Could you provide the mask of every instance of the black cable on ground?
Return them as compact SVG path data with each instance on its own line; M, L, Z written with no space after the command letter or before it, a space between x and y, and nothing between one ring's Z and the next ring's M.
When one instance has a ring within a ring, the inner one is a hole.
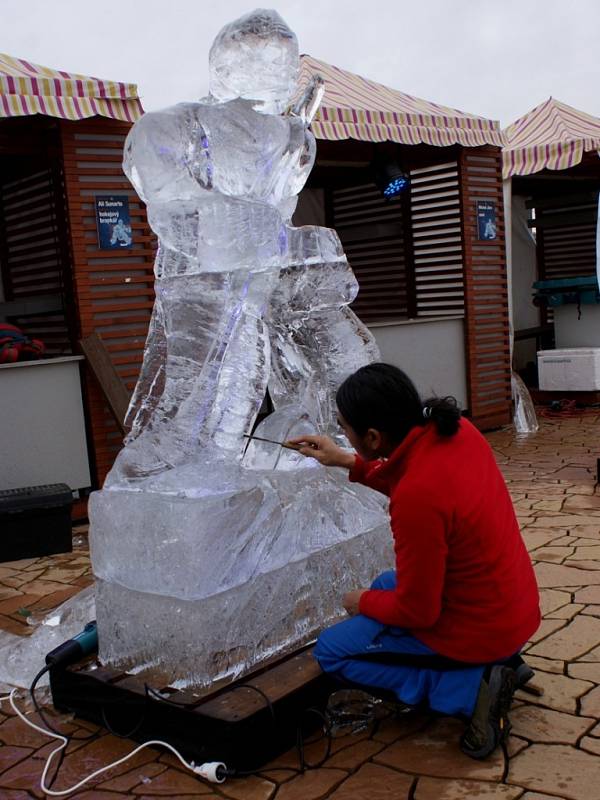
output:
M70 742L71 740L78 741L86 741L94 738L99 735L100 729L97 731L85 736L76 736L73 734L66 734L58 730L51 725L41 708L35 696L35 689L39 681L44 674L50 670L50 665L45 665L34 678L29 690L33 705L40 718L46 727L53 733L57 735L62 736Z
M316 764L309 764L306 760L304 754L305 743L300 724L297 729L297 747L299 758L301 772L312 769L318 769L323 766L330 756L332 744L331 727L327 717L317 708L312 707L305 710L300 718L311 713L319 717L323 721L322 731L322 735L326 737L327 744L324 756ZM311 745L320 739L317 739L313 742L307 742Z
M234 685L229 687L229 691L236 690L244 688L252 690L259 694L263 699L271 715L271 716L275 733L278 727L275 711L271 701L265 692L259 688L249 683L243 683L245 684Z
M308 764L305 759L304 754L304 747L306 743L302 731L301 724L298 725L296 733L296 746L298 754L299 764L299 768L288 767L282 768L276 768L301 774L310 769L317 769L321 767L329 757L331 752L331 734L329 722L323 713L319 710L315 708L308 708L301 713L300 722L306 714L313 713L320 717L323 722L323 733L327 738L327 746L325 755L320 761L315 764ZM264 700L271 714L275 733L278 729L277 719L274 708L270 700L264 691L251 684L241 684L231 688L236 689L246 688L253 690L259 694ZM252 770L238 771L232 771L232 775L240 777L256 774L264 770L264 767Z
M35 691L37 684L43 675L50 670L50 665L45 665L34 678L29 690L33 705L42 722L49 731L66 739L65 745L62 749L53 775L49 783L48 788L52 788L57 778L65 757L67 748L71 741L88 741L98 737L100 733L100 729L97 731L85 736L76 736L72 734L66 734L59 731L50 724L46 716L40 706L35 695Z
M106 717L106 710L104 704L101 707L101 715L104 726L110 734L118 738L127 739L132 738L141 728L146 718L145 708L143 711L140 719L133 728L125 733L119 733L111 726Z
M321 767L329 757L331 753L331 731L329 723L326 717L319 709L310 708L303 711L300 720L307 714L312 713L320 717L323 722L323 733L327 738L327 744L325 756L315 764L308 764L305 759L304 754L305 741L302 732L301 724L298 725L296 733L296 745L300 768L288 767L276 767L272 769L290 772L297 774L303 774L306 770L317 769ZM275 734L278 730L278 725L275 710L269 698L263 690L251 684L245 683L230 688L235 690L245 688L255 691L264 699L266 705L270 712L273 723ZM241 778L259 774L265 771L266 767L262 766L256 768L242 771L233 769L227 771L227 776Z

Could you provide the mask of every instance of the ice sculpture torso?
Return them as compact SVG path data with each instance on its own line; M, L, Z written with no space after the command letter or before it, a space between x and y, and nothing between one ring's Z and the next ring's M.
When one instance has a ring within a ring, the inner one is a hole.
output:
M315 159L315 141L308 128L311 93L293 113L280 113L289 98L279 83L290 84L298 62L296 40L275 12L256 12L223 29L211 52L212 81L225 98L183 104L141 117L126 142L125 170L148 208L148 219L160 242L155 268L156 298L141 372L127 418L132 430L104 486L91 500L92 560L96 577L101 656L112 663L156 663L175 680L200 683L236 674L303 641L339 613L339 596L355 582L365 583L384 564L389 532L378 497L293 452L247 441L268 387L276 410L258 427L257 435L282 440L300 432L335 432L334 390L347 374L378 356L372 337L348 307L358 288L335 232L317 227L293 228L289 219ZM259 83L230 98L239 76L234 57L253 53L246 41L269 43L264 77L243 67ZM122 520L127 520L127 536L122 535Z
M129 477L141 476L173 464L171 457L186 458L199 442L241 452L242 434L248 431L264 396L268 374L268 340L262 323L278 273L289 262L289 243L285 221L314 161L314 139L300 118L259 114L248 100L239 99L223 103L182 104L144 117L133 129L126 146L125 169L148 208L149 222L160 237L160 251L156 266L157 298L152 334L165 350L165 364L147 362L132 405L132 442L150 422L151 429L123 460ZM210 368L200 381L199 374L210 359ZM254 363L255 374L246 368ZM178 448L171 448L175 435ZM219 400L229 407L219 409ZM229 387L232 377L238 384Z

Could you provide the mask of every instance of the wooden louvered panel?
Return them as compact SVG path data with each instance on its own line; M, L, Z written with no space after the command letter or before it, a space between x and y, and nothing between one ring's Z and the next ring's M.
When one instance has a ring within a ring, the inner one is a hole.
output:
M540 278L544 280L560 279L594 274L596 270L596 234L598 205L597 194L593 191L553 198L536 199L529 204L535 208L535 219L530 225L535 225L538 244L539 268Z
M3 275L7 300L14 300L32 296L60 294L63 283L60 245L54 194L53 174L49 168L0 184L0 216L2 220L3 245L2 250ZM26 224L23 215L28 215Z
M593 275L596 270L597 195L586 193L581 195L570 195L566 197L531 202L536 211L535 225L538 248L538 259L539 275L541 280L552 280ZM542 307L541 311L542 319L545 324L551 324L554 318L553 307Z
M123 145L130 126L117 121L95 118L77 123L62 122L63 159L70 214L74 281L82 338L96 332L103 340L122 379L130 391L134 387L139 371L154 298L153 266L155 250L155 240L148 226L144 207L123 173L121 165ZM97 240L94 197L103 194L128 195L134 244L131 250L99 250ZM97 478L101 485L121 446L121 434L95 381L87 376L88 405L93 433Z
M359 292L352 306L353 310L366 322L397 320L408 316L408 299L404 234L401 202L397 200L390 202L385 201L373 183L348 188L333 190L331 198L332 224L340 237L347 257L359 283Z
M542 239L543 257L541 265L541 271L544 280L550 280L594 274L596 267L596 221L591 221L587 223L548 227L543 226L545 215L537 226L537 236Z
M50 311L10 315L9 320L34 338L40 339L45 344L47 356L63 355L72 353L72 342L65 308L67 304L65 285L68 280L68 258L65 221L66 213L61 171L55 165L32 168L22 174L5 179L0 185L0 226L2 272L6 300L13 301L48 298Z
M429 167L411 170L410 198L416 313L417 317L437 317L461 315L464 309L463 296L463 277L459 188L457 163L451 162Z
M480 427L487 428L508 423L511 417L511 373L509 341L503 204L500 149L492 147L462 150L459 166L461 190L464 262L465 326L470 411L474 422ZM496 205L497 239L493 241L478 241L476 203L479 199L492 200Z

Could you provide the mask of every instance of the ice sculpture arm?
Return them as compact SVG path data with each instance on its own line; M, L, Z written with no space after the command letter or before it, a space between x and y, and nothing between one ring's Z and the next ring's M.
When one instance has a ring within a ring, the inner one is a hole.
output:
M432 499L430 486L416 487L411 483L407 488L395 492L390 507L391 521L396 559L396 588L392 590L370 590L362 594L359 606L360 612L382 623L412 630L430 628L437 622L442 609L442 596L445 579L448 548L446 538L450 522L450 513Z
M390 492L390 487L388 482L381 479L378 475L378 471L383 462L379 461L373 462L369 462L356 455L349 476L350 481L360 483L386 495L389 496Z
M287 152L281 164L286 163L286 168L280 172L278 187L273 195L278 197L277 205L285 221L290 221L297 205L297 196L304 186L316 159L316 142L309 126L321 102L324 92L323 78L315 76L295 103L288 108L283 116L288 120L289 138Z
M310 81L301 97L292 105L288 111L290 115L301 117L306 126L310 125L322 101L325 91L323 78L319 75L315 75Z
M145 114L138 120L130 131L125 142L123 169L139 195L146 204L176 199L180 201L193 197L212 188L212 172L208 136L199 118L202 107L200 103L181 103L163 110Z

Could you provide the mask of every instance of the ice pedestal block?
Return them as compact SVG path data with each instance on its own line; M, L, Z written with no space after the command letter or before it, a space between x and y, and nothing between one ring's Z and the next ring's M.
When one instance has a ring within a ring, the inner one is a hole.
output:
M393 565L391 538L382 496L348 482L346 474L318 467L278 472L245 470L244 486L193 497L167 493L106 490L91 495L92 518L91 551L97 580L96 599L101 661L127 668L149 665L157 668L178 686L207 685L220 678L239 676L273 656L288 652L310 640L324 627L342 616L341 599L345 591L369 584L376 574Z

